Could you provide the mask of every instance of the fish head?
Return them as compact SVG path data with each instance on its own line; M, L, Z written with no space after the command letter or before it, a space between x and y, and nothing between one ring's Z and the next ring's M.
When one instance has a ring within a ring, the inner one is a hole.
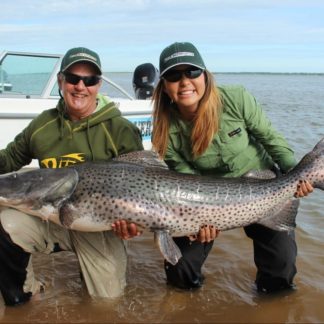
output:
M75 169L69 168L62 169L36 169L25 171L14 172L3 175L0 176L0 206L6 206L26 211L26 209L40 209L43 205L48 204L55 206L59 205L63 201L70 197L76 187L78 180L78 175Z

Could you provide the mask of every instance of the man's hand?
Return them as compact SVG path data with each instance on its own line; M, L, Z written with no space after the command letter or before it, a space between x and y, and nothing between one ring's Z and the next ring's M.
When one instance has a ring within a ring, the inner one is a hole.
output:
M305 197L306 196L310 193L312 193L314 188L313 187L307 180L299 180L299 184L298 182L296 193L295 191L294 197L299 198Z
M217 229L212 225L202 225L197 235L190 235L189 238L191 241L195 241L196 240L202 243L207 243L212 241L216 238L217 238L220 232L218 229Z
M127 240L132 238L136 236L138 236L142 234L142 232L138 230L136 224L127 222L128 221L123 220L119 220L112 224L112 229L115 233L116 235L122 239Z

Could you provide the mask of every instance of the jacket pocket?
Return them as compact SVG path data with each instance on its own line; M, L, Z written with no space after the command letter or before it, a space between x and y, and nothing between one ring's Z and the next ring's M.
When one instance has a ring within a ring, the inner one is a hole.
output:
M239 153L243 151L247 148L249 141L248 133L246 131L243 127L242 123L231 123L232 128L227 127L221 130L219 136L222 146L223 152L229 152L227 153L235 154Z

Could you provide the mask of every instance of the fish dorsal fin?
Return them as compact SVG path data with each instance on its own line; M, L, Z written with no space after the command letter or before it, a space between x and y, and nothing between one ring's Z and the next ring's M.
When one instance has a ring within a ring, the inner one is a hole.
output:
M315 146L313 150L313 151L317 152L321 152L324 148L324 138L322 138Z
M280 204L275 207L269 211L269 215L261 219L258 223L274 230L281 231L293 230L296 226L296 222L295 222L298 210L299 204L299 199L292 199L287 201L284 205Z
M113 161L119 161L132 163L139 164L146 166L160 167L161 168L168 169L167 165L165 164L163 160L161 160L155 152L150 150L143 150L141 151L136 151L124 154L121 155L113 159Z

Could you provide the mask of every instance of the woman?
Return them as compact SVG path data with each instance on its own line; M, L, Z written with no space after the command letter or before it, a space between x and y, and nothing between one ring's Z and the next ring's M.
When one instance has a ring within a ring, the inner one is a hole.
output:
M185 173L231 177L239 177L251 170L259 170L270 169L285 173L296 164L293 152L283 137L272 127L270 122L253 96L240 86L216 87L213 76L206 68L203 59L195 46L190 43L184 42L173 44L164 49L160 56L160 79L153 95L154 104L153 113L153 147L159 155L168 165L170 169ZM244 228L247 236L254 240L254 256L257 269L256 283L258 291L271 292L292 287L296 269L295 265L297 249L293 232L278 232L257 224ZM217 230L207 224L202 227L195 241L192 237L173 238L184 255L175 267L165 261L165 269L168 282L180 288L188 288L201 287L203 280L201 268L218 234ZM296 190L296 196L303 197L313 190L311 184L302 181Z

